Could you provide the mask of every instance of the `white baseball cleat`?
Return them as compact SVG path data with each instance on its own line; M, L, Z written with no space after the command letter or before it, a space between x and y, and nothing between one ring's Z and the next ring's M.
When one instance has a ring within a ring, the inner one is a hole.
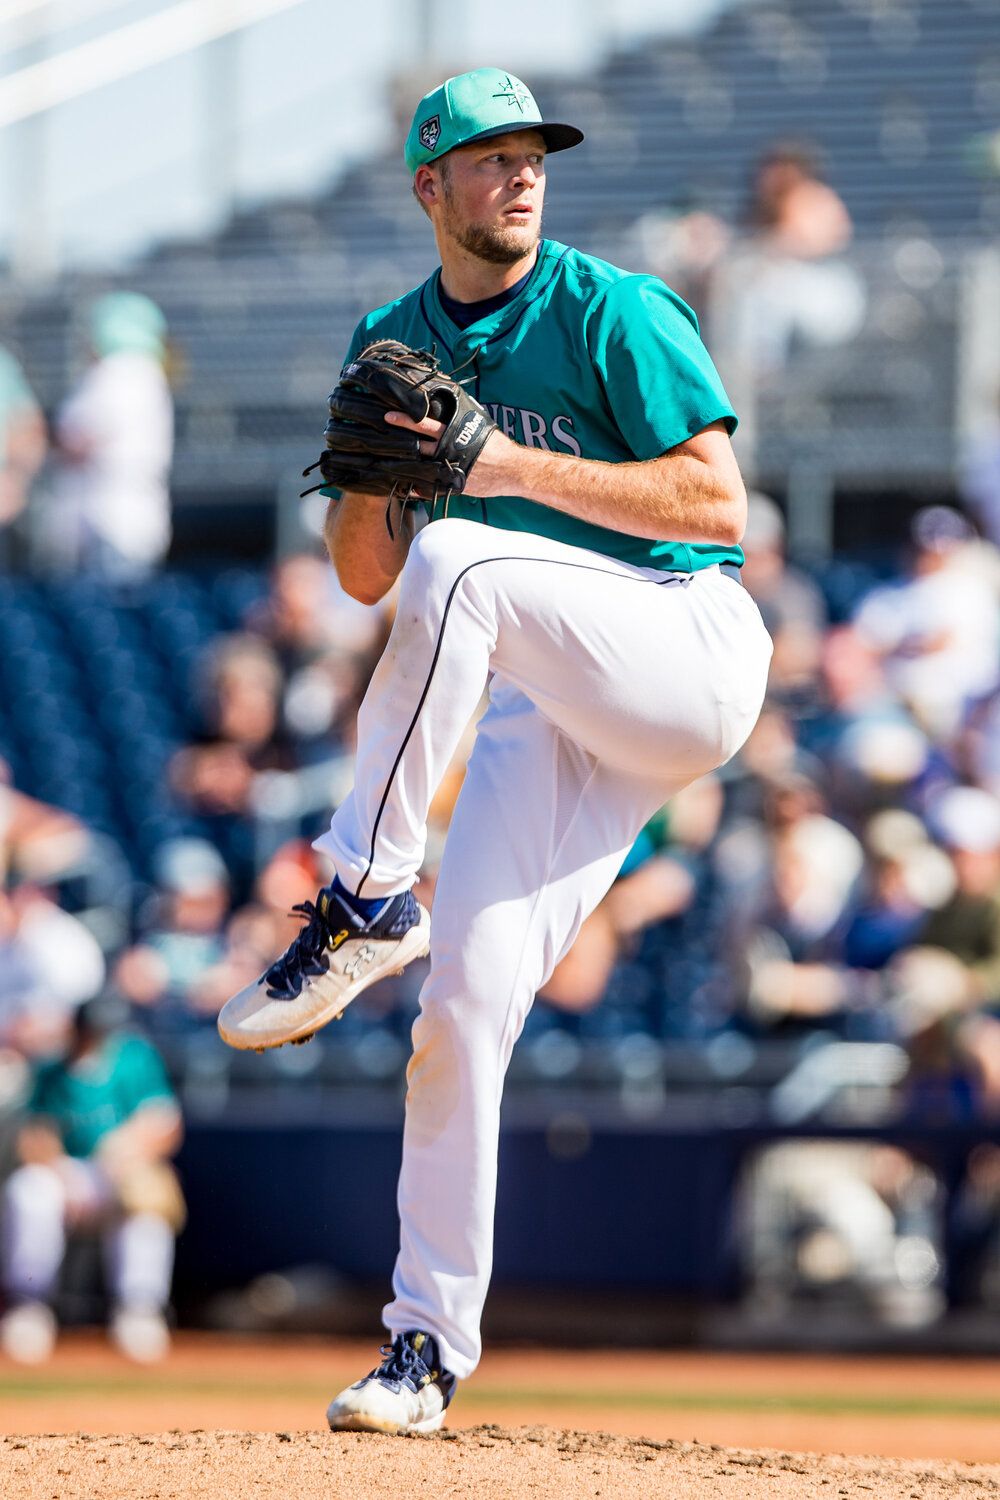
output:
M437 1342L430 1334L417 1330L411 1330L396 1337L392 1344L382 1346L383 1362L363 1379L340 1393L328 1407L327 1418L331 1430L367 1431L389 1434L430 1433L440 1429L457 1384L455 1376L442 1368Z
M341 1015L346 1006L377 980L400 971L410 962L429 953L430 916L409 891L387 899L376 916L366 922L331 886L321 889L316 902L306 902L294 908L307 922L285 953L259 979L226 1002L218 1016L218 1030L224 1042L239 1050L261 1050L308 1040L316 1031Z
M57 1335L57 1324L54 1314L47 1304L37 1301L28 1301L16 1305L6 1312L0 1321L0 1347L8 1358L23 1365L39 1365L45 1363L53 1352Z

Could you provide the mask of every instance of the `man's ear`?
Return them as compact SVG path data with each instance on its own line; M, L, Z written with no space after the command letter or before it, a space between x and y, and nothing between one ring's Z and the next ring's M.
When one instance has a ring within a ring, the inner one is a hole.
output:
M426 212L440 201L441 193L440 178L427 164L419 166L413 178L413 193Z

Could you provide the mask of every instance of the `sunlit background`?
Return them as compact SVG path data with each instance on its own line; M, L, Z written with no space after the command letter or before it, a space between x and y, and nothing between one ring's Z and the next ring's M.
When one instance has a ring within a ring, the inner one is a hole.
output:
M323 502L298 496L357 317L425 278L435 266L432 234L409 194L400 143L417 97L449 73L490 62L525 77L548 117L580 124L586 145L550 162L547 232L618 264L659 274L693 305L741 420L736 446L753 493L745 575L777 642L768 704L746 751L655 819L531 1017L510 1069L497 1233L496 1330L561 1337L585 1315L642 1341L652 1330L621 1315L637 1290L661 1308L656 1337L813 1346L1000 1347L1000 1236L1000 10L994 0L772 0L526 4L367 0L8 0L0 5L0 710L0 1135L9 1172L25 1154L19 1124L38 1066L61 1049L82 1002L107 1046L128 1022L161 1056L186 1116L177 1174L188 1204L171 1296L182 1326L364 1329L392 1264L403 1077L420 969L373 992L308 1046L259 1056L227 1052L214 1033L218 1005L280 952L297 925L286 913L328 877L308 845L350 784L356 709L387 632L388 611L357 606L340 592L318 541ZM94 1261L73 1251L55 1303L64 1323L98 1321L106 1308ZM95 521L101 422L113 407L123 429L108 522ZM455 764L439 796L422 889L428 900L463 765ZM136 365L97 397L93 353ZM569 1293L564 1325L535 1295Z

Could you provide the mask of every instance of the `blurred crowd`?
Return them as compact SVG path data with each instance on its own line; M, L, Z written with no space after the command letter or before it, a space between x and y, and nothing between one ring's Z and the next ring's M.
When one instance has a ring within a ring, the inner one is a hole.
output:
M864 562L808 572L786 559L782 510L769 496L752 496L744 576L776 643L767 705L747 747L728 767L685 791L644 830L613 888L549 983L529 1024L529 1040L556 1027L578 1038L707 1041L729 1030L759 1041L822 1035L903 1044L910 1058L906 1107L940 1118L972 1117L1000 1106L1000 552L958 508L933 507L916 512L905 553L880 577ZM109 989L133 1007L153 1036L209 1025L225 996L264 968L295 931L294 911L328 876L310 842L349 783L356 713L392 621L392 601L371 610L346 597L319 551L282 558L229 630L200 642L187 680L189 742L168 745L161 770L174 830L135 877L124 925L81 921L64 903L50 852L68 846L70 869L87 827L6 786L0 1044L32 1056L42 1050L60 1007ZM45 530L53 543L42 565L98 575L124 609L164 558L170 534L166 481L171 429L163 317L145 297L117 292L98 301L91 315L92 361L52 420ZM7 566L40 564L28 493L46 452L46 427L17 364L5 358L0 419ZM850 222L800 155L776 152L759 169L754 210L761 232L792 255L797 220L811 224L813 258L846 242ZM434 805L422 894L428 900L475 724Z
M697 1047L732 1076L749 1051L783 1048L788 1067L825 1042L831 1065L846 1043L893 1050L878 1118L947 1126L995 1119L1000 1113L1000 553L958 509L934 506L915 512L905 557L882 577L858 564L845 590L843 571L809 573L786 559L782 511L770 496L752 494L744 575L776 644L767 703L750 741L732 763L679 794L643 831L615 883L538 999L522 1047L547 1060L540 1073L560 1077L559 1047ZM179 1137L157 1048L176 1065L186 1037L214 1041L214 1019L225 998L264 970L297 930L299 907L330 877L311 844L349 780L357 709L392 620L392 602L367 610L345 597L322 559L301 553L279 562L235 630L207 640L195 658L190 690L199 729L166 760L162 771L185 832L160 844L148 873L134 883L126 926L112 929L72 894L90 834L83 823L7 784L0 795L0 948L0 1096L8 1107L5 1275L13 1293L24 1245L44 1240L42 1218L105 1228L116 1276L129 1242L115 1139L143 1119L140 1180L165 1202L139 1257L160 1276L112 1326L125 1352L155 1358L170 1267L164 1232L183 1212L162 1172ZM879 1236L898 1251L893 1214L936 1203L924 1169L898 1154L803 1149L780 1157L780 1204L807 1217L803 1267L829 1269L843 1214L879 1271ZM397 1037L402 1061L420 973L375 991L323 1047L373 1031ZM108 1119L97 1135L77 1132L81 1078L92 1091L94 1051L140 1045L151 1050L128 1063L145 1081L137 1094L107 1073ZM434 804L420 896L432 905L436 867L476 730L473 722ZM7 1347L22 1355L51 1347L50 1319L22 1297ZM997 1162L979 1157L986 1223L998 1223ZM774 1174L760 1166L752 1224L773 1222ZM939 1250L920 1236L920 1265L940 1269ZM817 1106L834 1096L830 1073L817 1079ZM765 1268L775 1234L757 1234ZM54 1066L64 1083L46 1096ZM66 1115L52 1127L53 1097Z
M834 1043L883 1048L881 1117L950 1125L1000 1118L1000 467L989 444L970 463L966 506L920 508L892 565L860 558L807 569L786 556L784 513L771 496L752 494L743 580L759 604L775 646L767 703L747 746L726 768L681 792L642 832L613 886L539 997L521 1046L536 1058L535 1080L567 1078L586 1049L618 1049L638 1079L665 1048L707 1057L716 1084L739 1078L749 1059L771 1047L785 1059L772 1082L824 1042L832 1062L811 1096L819 1108L835 1091ZM5 1174L0 1263L9 1312L0 1325L3 1347L20 1359L44 1358L56 1333L49 1303L70 1227L104 1237L114 1338L133 1359L163 1353L173 1240L185 1209L170 1163L181 1139L170 1068L182 1086L186 1040L214 1042L214 1019L224 999L260 974L295 935L301 907L331 875L311 845L350 782L357 711L392 624L393 598L370 610L345 596L318 548L278 560L226 629L201 638L177 663L188 705L185 736L164 744L159 770L170 815L152 852L124 851L125 884L108 906L86 877L107 853L89 826L0 772L0 1172ZM47 421L14 355L0 349L0 574L97 579L122 616L141 609L170 549L169 473L174 435L165 320L148 298L120 291L99 299L89 313L90 362ZM639 255L703 311L708 281L741 260L735 341L766 380L798 345L849 341L865 317L865 289L844 255L852 231L846 208L806 152L777 147L757 167L743 224L730 227L699 207L643 220L635 229ZM775 1231L779 1211L808 1225L800 1247L802 1275L829 1278L847 1258L883 1283L906 1223L925 1223L937 1190L925 1171L898 1153L789 1151L761 1167L749 1221L764 1284L791 1240ZM421 977L420 966L373 991L322 1048L376 1029L399 1042L382 1074L399 1071ZM436 869L475 734L474 721L433 805L420 897L432 906ZM991 1234L1000 1222L1000 1157L984 1147L969 1174L975 1212ZM927 1289L939 1274L922 1263L914 1285ZM922 1229L920 1256L940 1256Z

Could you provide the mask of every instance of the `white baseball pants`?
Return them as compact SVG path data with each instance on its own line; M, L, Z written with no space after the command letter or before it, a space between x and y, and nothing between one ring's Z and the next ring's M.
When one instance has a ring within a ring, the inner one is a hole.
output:
M493 672L490 696L450 828L434 899L430 968L413 1033L399 1193L401 1247L384 1321L393 1334L416 1326L436 1335L448 1370L465 1379L480 1359L479 1324L491 1270L501 1088L511 1052L536 994L609 888L641 827L672 794L733 756L748 736L763 702L771 645L753 600L738 583L713 567L695 575L665 574L541 538L448 518L417 533L404 568L395 624L360 711L355 787L315 846L330 856L345 887L366 898L410 888L422 863L429 803Z
M68 1217L80 1224L102 1225L109 1286L114 1301L119 1307L163 1310L168 1302L174 1261L175 1235L173 1228L156 1214L144 1213L123 1216L116 1208L113 1188L95 1163L64 1157L59 1169L41 1164L26 1165L13 1172L4 1187L2 1206L2 1264L4 1289L13 1301L32 1300L48 1301L53 1294L66 1249L66 1226Z

